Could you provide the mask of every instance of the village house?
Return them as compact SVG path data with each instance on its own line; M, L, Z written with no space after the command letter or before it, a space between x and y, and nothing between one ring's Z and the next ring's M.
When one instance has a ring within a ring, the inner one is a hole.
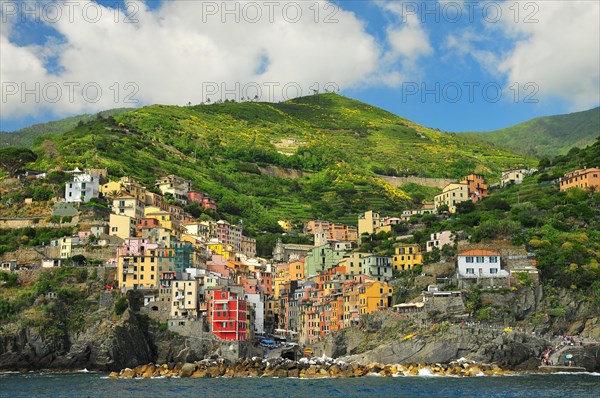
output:
M371 254L363 258L362 274L369 276L378 281L386 281L392 278L392 257L375 255Z
M312 220L305 224L304 233L314 236L314 243L316 247L330 242L358 242L358 231L356 227L343 224L330 223L328 221Z
M136 219L125 215L113 214L112 212L109 217L109 234L124 239L131 237L135 237L137 234L136 230L137 228L137 223Z
M439 194L434 197L434 204L436 212L437 212L440 206L444 205L448 206L449 212L452 213L456 213L456 204L466 201L470 199L469 192L469 186L465 183L451 183L443 188L443 192Z
M305 257L305 264L304 276L313 276L335 266L343 257L345 253L344 251L335 251L328 245L322 245L311 249Z
M67 183L65 187L65 202L74 202L87 203L93 198L99 198L99 178L97 175L89 174L75 174L72 181Z
M127 216L132 218L136 220L136 224L140 222L144 216L145 208L145 204L141 201L135 197L131 196L117 196L112 201L112 212L115 214Z
M426 251L431 252L435 248L441 250L444 246L449 245L453 245L455 242L455 234L451 231L441 231L430 234L430 240L426 244Z
M379 309L391 307L392 292L393 292L392 288L387 285L387 283L379 281L366 281L359 289L360 314L363 315L372 313L378 311Z
M243 341L247 340L247 301L243 298L243 295L225 288L216 288L208 290L208 318L212 333L217 337L224 340Z
M423 255L420 246L417 244L403 244L394 248L395 252L392 261L393 269L397 271L401 271L413 269L417 265L421 265L423 262Z
M160 190L163 195L167 194L171 194L175 199L186 205L188 200L188 192L192 189L191 181L172 175L168 175L168 176L157 179L155 186Z
M537 169L519 168L515 169L507 170L502 172L501 177L500 186L505 187L512 184L521 184L526 176L530 175L537 171Z
M364 234L375 234L381 232L389 232L392 230L392 226L400 223L401 219L396 217L382 217L378 212L368 211L358 216L358 239Z
M560 178L559 183L559 187L561 191L565 191L571 188L578 188L586 190L593 190L600 191L600 168L583 168L585 169L575 170L564 174L564 177Z
M473 203L476 203L480 201L488 195L488 186L483 176L479 174L469 174L460 181L461 184L467 184L468 188L468 194Z
M198 281L194 278L190 278L188 273L184 272L177 273L182 276L181 279L174 280L171 285L171 304L170 318L195 318L198 316L199 302L199 286Z
M458 254L457 265L457 274L459 279L463 278L487 278L508 277L508 273L502 266L500 253L496 251L475 249L477 250L472 250L464 251Z

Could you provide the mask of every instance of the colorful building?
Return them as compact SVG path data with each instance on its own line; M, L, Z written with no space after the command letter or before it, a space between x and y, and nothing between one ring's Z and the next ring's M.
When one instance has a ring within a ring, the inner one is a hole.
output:
M588 168L586 169L575 170L565 174L559 181L559 186L561 191L565 191L571 188L578 188L586 190L594 189L596 192L600 191L600 168Z
M423 255L420 246L417 244L405 244L395 247L395 251L392 262L394 270L400 271L409 270L415 266L423 264Z
M440 206L444 205L448 206L449 212L454 214L456 211L456 204L466 201L470 199L469 190L469 186L465 183L452 183L444 187L442 193L434 197L434 206L437 213Z
M455 242L455 234L451 231L441 231L430 234L430 240L426 244L426 251L431 252L435 248L441 250L444 246L449 245L453 245Z
M483 176L479 174L469 174L460 181L461 184L467 184L469 197L472 201L474 203L481 201L484 197L488 196L488 186Z
M212 333L217 337L224 340L243 341L247 340L247 302L236 293L228 291L226 289L208 290L208 317L211 327Z
M359 288L359 292L360 314L363 315L375 312L381 309L391 307L392 292L393 292L392 288L388 286L386 282L376 281L370 281L372 282L367 282Z

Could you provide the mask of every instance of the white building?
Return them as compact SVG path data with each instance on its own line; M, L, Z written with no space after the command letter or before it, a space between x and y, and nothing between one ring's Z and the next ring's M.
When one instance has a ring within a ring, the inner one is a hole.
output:
M455 241L455 235L450 231L442 231L440 232L432 233L429 240L426 245L426 251L431 252L435 246L437 248L440 250L447 245L453 245Z
M187 198L188 192L192 189L191 181L172 175L168 175L157 180L155 185L161 192L164 195L168 193L173 195L174 198L182 202L184 205L187 204L188 196Z
M522 169L515 169L511 170L503 171L501 177L501 187L503 187L512 184L521 184L524 178L525 177L532 174L538 170L534 169L520 168Z
M486 250L471 250L469 251L463 252L458 255L457 272L459 278L485 278L498 277L505 278L509 275L507 271L502 269L500 253Z
M170 318L192 318L197 317L199 305L198 299L199 293L199 285L198 280L189 277L189 274L185 273L177 273L181 279L173 280L171 287L172 297L171 301L172 305L170 313Z
M78 174L74 176L73 181L66 184L65 191L65 202L80 202L84 203L93 198L98 198L99 194L99 176L92 174Z
M255 314L254 327L254 332L258 334L264 334L264 303L261 299L260 294L256 293L255 294L247 293L245 295L246 300L254 305Z

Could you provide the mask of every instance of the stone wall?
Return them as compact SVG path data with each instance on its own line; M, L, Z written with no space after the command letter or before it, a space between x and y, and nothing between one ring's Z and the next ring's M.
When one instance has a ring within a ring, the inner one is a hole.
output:
M410 183L414 183L419 185L438 188L442 189L449 184L458 181L454 179L434 178L427 178L414 176L402 177L393 177L389 176L377 175L386 182L393 186L398 187L402 185Z
M457 297L453 296L439 296L429 295L424 298L425 303L425 307L427 311L438 311L442 313L454 313L458 314L463 313L466 311L464 300L462 296Z
M45 216L26 218L0 218L0 229L20 229L29 227L36 228L51 228L72 227L78 224L79 219L76 215L70 223L63 223L59 224L50 222L46 222L47 216L43 215Z
M441 262L439 263L435 263L424 265L422 271L425 275L436 277L452 277L455 273L455 264L452 262Z
M179 334L186 337L204 337L209 338L213 335L205 329L203 319L194 320L184 319L168 319L168 329L171 331ZM157 303L151 303L147 306L151 306Z
M41 265L42 258L56 258L60 257L60 251L58 247L47 247L37 248L21 248L15 251L5 253L0 256L0 262L6 262L15 259L19 265ZM85 246L73 247L71 256L78 255L83 255L88 259L92 259L106 261L115 257L116 255L116 247L95 247L91 249Z

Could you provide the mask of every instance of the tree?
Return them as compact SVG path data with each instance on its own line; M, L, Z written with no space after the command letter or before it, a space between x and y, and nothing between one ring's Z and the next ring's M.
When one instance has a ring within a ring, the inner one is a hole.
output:
M18 147L9 147L0 149L0 166L8 172L8 178L14 178L25 164L33 162L37 159L37 155L29 149Z
M81 255L76 255L70 258L71 261L74 266L85 266L87 262L87 260L85 256Z
M470 200L465 200L467 201L460 202L456 204L456 212L460 214L466 214L475 211L475 204Z
M443 205L438 206L437 211L438 214L442 214L449 211L449 206L445 204L441 204Z

